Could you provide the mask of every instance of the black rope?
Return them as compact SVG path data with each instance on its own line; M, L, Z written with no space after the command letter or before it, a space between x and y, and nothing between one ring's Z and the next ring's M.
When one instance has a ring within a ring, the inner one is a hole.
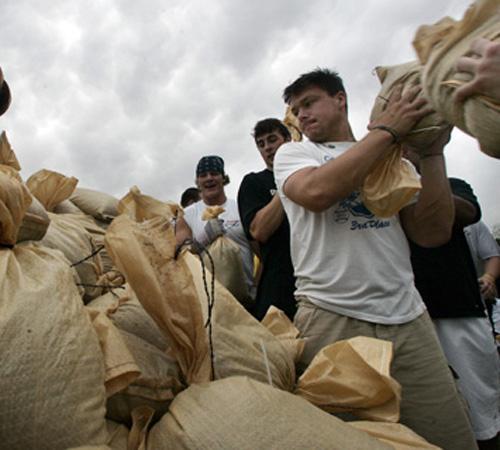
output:
M70 265L70 267L74 267L80 264L81 264L89 259L90 259L93 257L105 248L105 247L106 246L103 245L99 246L88 256L79 261L76 262Z
M96 284L80 283L76 283L77 286L85 287L102 288L106 288L111 290L114 289L125 289L126 287L125 285L121 285L115 286L116 285L99 284L101 285Z

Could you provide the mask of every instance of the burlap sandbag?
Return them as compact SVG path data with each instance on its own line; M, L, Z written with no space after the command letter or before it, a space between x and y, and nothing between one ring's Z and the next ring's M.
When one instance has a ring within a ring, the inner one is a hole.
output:
M22 170L21 169L20 165L16 156L7 138L6 132L2 131L0 138L0 164L8 166L18 171Z
M120 330L121 336L134 359L140 371L139 377L122 390L109 398L107 402L107 417L118 422L130 425L132 420L131 413L136 407L146 405L153 409L154 413L153 422L159 420L168 409L171 402L177 393L185 388L178 364L173 357L137 336Z
M0 165L0 245L11 246L17 242L21 221L32 201L31 195L15 169L9 166L4 165Z
M302 141L302 133L298 119L292 112L290 106L287 106L284 119L283 120L284 125L287 127L291 135L292 141Z
M240 248L235 242L225 235L219 237L207 247L210 257L205 253L203 253L203 259L206 266L209 270L215 272L215 278L243 305L248 308L254 303L249 293L243 268L243 263ZM202 220L206 220L217 219L220 214L224 212L223 208L219 206L206 208L202 215Z
M214 282L214 306L209 315L206 293L212 298L212 278L209 271L203 272L199 260L185 250L175 259L175 235L169 218L159 217L139 223L123 215L114 220L107 232L105 240L108 251L117 266L124 274L145 309L157 323L171 345L172 353L178 361L188 384L210 380L213 376L211 366L213 361L216 378L242 374L267 382L269 377L275 386L289 390L293 389L295 380L294 357L269 331L246 312L243 308L219 282ZM204 327L210 315L212 327Z
M106 442L107 445L100 445L92 446L88 445L76 447L67 450L136 450L133 448L128 448L128 441L129 431L127 427L121 424L114 422L110 420L106 420L106 425L108 433L108 438Z
M105 312L90 307L86 308L91 320L95 331L99 339L99 342L103 356L105 368L105 385L107 397L111 397L118 392L122 391L140 376L141 372L138 366L119 330L115 327Z
M53 212L57 214L84 214L77 206L68 199L61 202L54 207Z
M73 279L74 273L61 253L35 244L18 244L13 250L0 249L0 373L0 440L2 447L15 450L42 449L54 450L83 445L100 445L106 443L104 369L99 343L89 318L84 309Z
M299 379L295 393L328 412L350 412L361 418L390 422L397 422L399 418L401 393L401 385L390 376L390 365L392 358L392 342L360 336L339 342L327 346L318 352L306 370Z
M81 211L99 220L110 223L118 214L118 199L108 194L90 189L82 188L76 188L70 198L71 202L75 204Z
M421 188L421 184L419 176L414 166L408 161L402 157L402 151L400 147L396 147L386 158L378 161L375 167L365 179L361 192L364 205L375 215L382 218L391 217L399 212L403 207L407 205Z
M392 66L378 66L375 70L381 84L381 89L374 103L371 113L370 121L375 120L386 108L388 100L397 86L403 85L403 94L409 89L420 83L420 75L422 67L418 61L414 61L406 63ZM404 138L405 143L415 147L421 148L435 141L442 131L444 127L448 126L440 116L435 112L426 116L416 123L412 129Z
M478 0L469 7L461 21L456 21L448 17L432 25L421 26L416 33L413 44L423 68L422 75L422 82L426 95L431 102L433 107L447 121L478 140L482 151L491 156L500 158L500 104L494 102L491 98L484 96L471 96L462 103L454 101L454 91L472 78L470 74L458 72L455 65L459 57L468 55L471 42L476 38L480 37L496 41L500 41L500 5L498 0Z
M394 450L415 450L420 449L435 450L439 450L440 448L431 444L408 428L398 423L390 423L366 421L353 421L348 424L367 433L380 441L389 444Z
M129 191L119 202L117 210L121 214L126 214L130 217L139 222L155 217L162 217L171 219L178 216L181 212L179 205L171 202L163 202L142 193L137 186L133 186Z
M40 242L45 246L54 249L60 250L76 270L80 278L80 283L84 290L83 300L87 302L95 298L103 293L104 289L99 286L99 280L103 273L102 265L100 257L98 253L94 254L96 250L96 245L91 235L81 226L70 220L66 220L64 216L48 213L51 220L49 228L45 236Z
M50 219L45 209L36 197L32 196L32 201L25 214L22 220L17 239L17 242L32 241L39 241L45 236L50 224Z
M57 172L45 169L42 169L29 177L26 183L31 192L42 204L47 211L52 212L56 205L69 198L75 189L79 180L74 177L67 177L64 175Z
M341 450L352 449L363 450L390 449L391 447L377 440L313 406L299 397L245 377L233 377L213 382L191 386L175 398L168 413L152 428L147 438L147 450L178 449L205 450L284 449L290 450L317 449Z

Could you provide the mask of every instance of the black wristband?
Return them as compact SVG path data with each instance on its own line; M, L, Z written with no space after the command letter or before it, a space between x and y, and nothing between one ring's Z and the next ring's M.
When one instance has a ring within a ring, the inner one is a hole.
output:
M378 129L388 132L393 138L393 143L399 143L400 141L400 137L398 133L392 128L384 125L375 125L377 126L373 126L369 129L373 130Z

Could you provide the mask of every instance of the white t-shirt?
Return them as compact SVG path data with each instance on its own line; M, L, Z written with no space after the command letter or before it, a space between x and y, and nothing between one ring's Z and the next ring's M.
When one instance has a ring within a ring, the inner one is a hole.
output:
M484 261L495 256L500 256L500 249L493 235L485 223L480 221L464 228L464 232L467 240L476 269L478 277L482 276L484 273Z
M248 290L251 297L255 298L256 289L253 280L253 254L240 221L237 203L234 199L227 199L223 205L219 205L226 210L217 217L223 220L223 226L227 237L234 241L239 246L243 265L243 269ZM194 239L203 242L207 240L204 228L207 222L202 220L202 214L208 206L203 201L199 201L186 208L184 212L184 219L191 229Z
M349 196L321 213L312 212L288 199L283 192L283 186L289 176L295 172L306 167L319 166L340 155L351 146L353 142L343 142L327 144L317 144L310 142L295 142L283 145L275 156L274 171L278 191L290 223L291 233L291 254L297 281L296 295L304 295L319 307L362 320L385 324L405 323L419 316L426 308L414 284L409 247L398 216L385 219L376 217L363 205L359 192L354 192Z

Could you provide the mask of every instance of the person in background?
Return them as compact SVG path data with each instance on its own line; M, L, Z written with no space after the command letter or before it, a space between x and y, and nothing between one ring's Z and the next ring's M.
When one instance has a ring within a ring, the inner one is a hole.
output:
M274 118L268 118L260 121L254 127L253 136L257 147L266 166L264 170L247 174L243 179L238 192L238 206L241 219L247 238L257 244L262 264L262 269L257 289L256 301L254 315L259 321L264 317L269 307L273 305L282 310L292 321L296 310L296 304L294 296L295 282L290 254L290 235L289 224L276 188L273 172L273 164L274 158L282 144L291 140L289 129L279 120Z
M199 190L195 187L191 187L189 188L188 188L182 193L180 202L182 207L185 208L201 200Z
M360 335L392 341L394 351L390 374L402 385L401 414L400 421L433 444L449 450L468 450L476 448L469 421L459 398L455 384L424 304L414 284L407 236L427 247L438 246L449 240L454 216L453 204L446 173L443 149L449 138L449 132L443 133L422 152L421 190L417 200L404 207L398 214L388 218L377 217L364 206L360 191L365 179L380 159L389 156L419 120L431 112L416 86L403 94L401 86L390 96L385 111L368 125L369 132L357 143L352 134L347 112L347 95L339 75L326 69L318 69L301 76L284 90L284 99L291 107L309 141L283 144L274 161L274 171L279 193L290 224L291 254L297 280L296 298L300 301L294 321L306 346L299 362L299 369L307 365L321 348L337 341Z
M253 300L255 296L255 289L253 277L253 254L241 224L236 201L226 196L224 186L229 183L229 177L225 174L223 158L216 156L204 156L199 161L196 168L196 186L200 193L201 201L192 204L185 209L184 216L177 219L176 228L176 240L177 246L181 246L187 241L195 241L205 247L209 245L220 236L225 235L239 246L245 280L249 297ZM202 216L207 207L220 206L225 210L216 219L202 220Z
M1 67L0 69L0 116L4 114L7 110L9 108L11 101L11 96L10 89L7 83L4 78L3 73Z
M415 276L415 283L427 307L448 362L458 376L457 383L468 405L472 427L479 449L498 449L498 433L500 429L500 367L494 338L481 296L481 291L474 263L463 228L477 223L481 216L480 207L470 185L464 181L456 178L449 178L455 209L455 217L451 238L443 245L433 248L427 248L416 243L409 237L412 264ZM404 154L420 171L421 163L418 153L413 149L405 146Z

